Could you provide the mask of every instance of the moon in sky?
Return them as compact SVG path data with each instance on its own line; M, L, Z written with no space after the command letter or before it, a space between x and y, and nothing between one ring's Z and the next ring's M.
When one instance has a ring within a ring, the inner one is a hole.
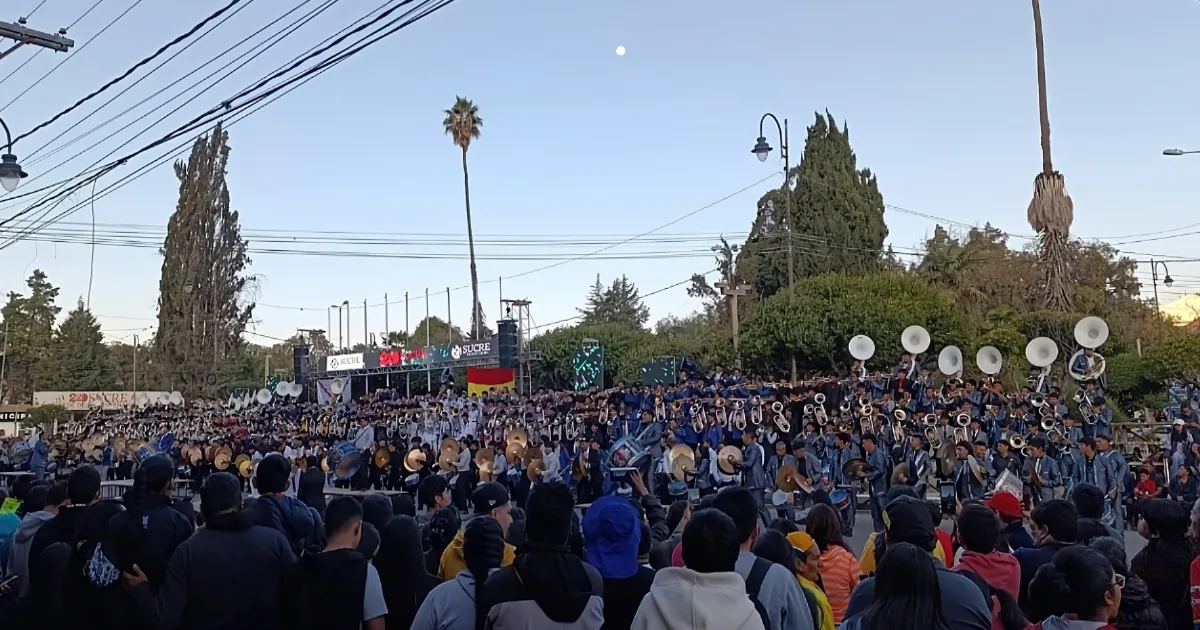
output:
M624 56L626 51L625 47L623 46L618 46L616 49L616 54L619 56Z

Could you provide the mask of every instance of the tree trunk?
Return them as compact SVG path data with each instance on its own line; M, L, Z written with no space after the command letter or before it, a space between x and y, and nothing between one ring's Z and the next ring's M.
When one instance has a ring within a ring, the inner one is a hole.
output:
M1032 0L1034 19L1038 87L1039 99L1040 134L1043 164L1043 173L1048 174L1053 172L1051 153L1045 65L1042 20L1040 8L1040 0Z
M462 151L462 163L464 174L464 190L470 264L470 275L472 291L472 303L471 308L472 312L471 335L473 339L477 339L480 327L478 307L479 299L477 273L476 266L469 192L469 180L467 164L467 151L465 146Z

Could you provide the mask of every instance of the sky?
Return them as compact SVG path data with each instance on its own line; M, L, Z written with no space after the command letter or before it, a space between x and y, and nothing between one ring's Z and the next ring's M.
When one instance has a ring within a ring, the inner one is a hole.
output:
M364 298L369 332L404 329L406 301L410 328L430 310L451 320L468 323L470 303L461 155L441 129L442 113L460 95L475 101L485 124L467 156L482 305L490 320L500 316L500 297L529 300L536 333L569 322L598 275L605 284L624 273L647 297L652 322L702 307L686 294L686 279L716 266L708 250L720 235L741 243L753 220L757 198L783 180L776 159L761 163L750 153L764 112L788 119L794 161L801 155L805 128L820 111L847 122L859 165L875 172L886 203L890 245L912 253L941 221L959 228L989 222L1011 233L1014 247L1028 243L1027 207L1040 160L1032 12L1027 2L806 2L768 0L740 3L612 0L601 3L457 0L231 126L228 188L251 247L275 251L252 254L258 301L248 340L266 345L306 328L339 328L329 305L349 302L347 341L362 342ZM1200 1L1049 0L1043 2L1053 154L1075 204L1075 235L1105 238L1136 259L1149 295L1150 257L1165 260L1176 285L1158 290L1163 303L1200 289L1196 246L1200 220L1193 210L1200 156L1163 157L1164 148L1200 149L1194 43L1200 40ZM17 194L65 179L141 147L203 113L371 11L383 1L337 0L303 27L238 70L232 59L321 2L241 0L239 11L158 70L147 73L178 47L13 148L30 175ZM161 260L155 248L96 246L79 237L94 216L99 230L163 230L176 202L179 182L165 162L89 205L90 186L71 196L80 209L40 236L0 249L0 289L21 291L30 269L41 268L60 289L63 314L87 295L108 339L129 341L153 332ZM17 136L99 88L225 4L227 0L160 3L128 0L13 0L0 19L30 15L28 27L51 31L67 25L76 49L65 54L26 47L0 60L0 116ZM151 162L173 145L137 157L99 180L100 189ZM282 229L343 244L279 244ZM236 68L223 82L214 78L159 107L211 71ZM37 198L0 199L0 221ZM371 257L293 255L304 249L352 251ZM128 113L56 153L50 152L131 107ZM376 236L387 244L344 243ZM263 29L299 4L293 17ZM246 36L248 43L214 60Z

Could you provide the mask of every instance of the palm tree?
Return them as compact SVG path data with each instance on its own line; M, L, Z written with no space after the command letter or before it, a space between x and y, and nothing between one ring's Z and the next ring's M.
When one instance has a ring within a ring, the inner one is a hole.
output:
M1038 235L1039 258L1044 272L1045 288L1044 301L1047 309L1067 312L1071 306L1071 292L1069 282L1069 232L1073 219L1073 202L1067 194L1063 175L1053 169L1051 156L1042 23L1039 0L1032 0L1034 18L1038 84L1041 146L1043 162L1042 171L1035 177L1033 198L1028 208L1027 219Z
M464 191L470 263L470 272L473 302L471 332L472 338L477 338L480 329L478 280L476 266L469 192L469 181L467 163L467 152L472 140L479 138L483 124L476 105L471 100L457 96L452 108L445 110L443 125L445 133L452 137L454 145L461 149L464 180Z

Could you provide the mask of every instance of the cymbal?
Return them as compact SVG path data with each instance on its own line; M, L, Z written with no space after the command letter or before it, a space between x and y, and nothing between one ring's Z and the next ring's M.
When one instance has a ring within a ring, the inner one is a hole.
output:
M780 490L790 493L795 491L798 487L798 482L796 478L798 475L798 470L796 466L792 464L787 464L780 467L776 476L776 487Z
M527 447L517 442L512 442L508 444L505 454L507 461L514 462L522 460Z
M217 448L215 445L211 445L204 450L204 458L210 461L214 460L217 453Z
M476 466L482 470L485 463L490 467L494 464L495 454L491 448L480 448L474 459Z
M490 460L486 460L478 465L479 482L488 482L493 481L495 477L494 472L494 461Z
M223 452L218 452L214 458L214 466L217 470L224 471L228 469L231 461L229 455Z
M736 474L737 469L734 464L740 464L743 460L743 454L741 450L734 446L726 446L721 448L717 455L717 461L719 469L724 473L730 475Z
M374 464L378 468L386 468L390 461L390 455L389 451L382 449L376 451L373 457Z
M456 471L457 469L456 465L457 457L448 454L448 451L442 451L438 458L437 463L440 470L445 471Z
M328 457L324 455L321 459L320 465L321 469L325 474L329 474L331 471L328 461Z
M529 440L527 432L522 428L515 428L509 432L506 437L506 441L510 443L518 443L523 447L528 446Z
M848 479L862 478L867 473L874 469L867 463L865 459L859 458L853 458L846 461L842 466L843 475Z
M100 461L103 457L103 451L98 448L93 448L90 454L93 461Z
M411 449L406 455L404 459L403 466L406 471L412 473L418 472L426 465L426 456L424 452L419 449Z
M458 441L453 438L447 437L440 443L440 450L444 452L452 450L455 455L462 449Z
M545 469L545 465L543 459L537 459L529 463L526 473L528 478L531 482L537 482L541 480L541 475Z
M251 457L245 454L239 454L233 461L234 466L240 469L242 464L245 462L251 462Z
M691 447L686 444L676 444L668 451L667 456L668 462L673 462L676 458L681 456L690 458L694 461L695 457L695 453Z
M687 481L688 474L695 472L696 465L694 457L689 454L678 454L671 459L669 463L672 476L676 479L682 481Z
M250 477L254 467L253 462L249 459L240 461L237 465L238 473L243 477Z
M233 453L232 448L226 445L227 446L221 446L217 448L217 454L224 453L228 458L232 458Z
M203 456L203 453L201 448L197 446L194 446L190 448L188 459L189 463L193 466L197 466L200 462Z

